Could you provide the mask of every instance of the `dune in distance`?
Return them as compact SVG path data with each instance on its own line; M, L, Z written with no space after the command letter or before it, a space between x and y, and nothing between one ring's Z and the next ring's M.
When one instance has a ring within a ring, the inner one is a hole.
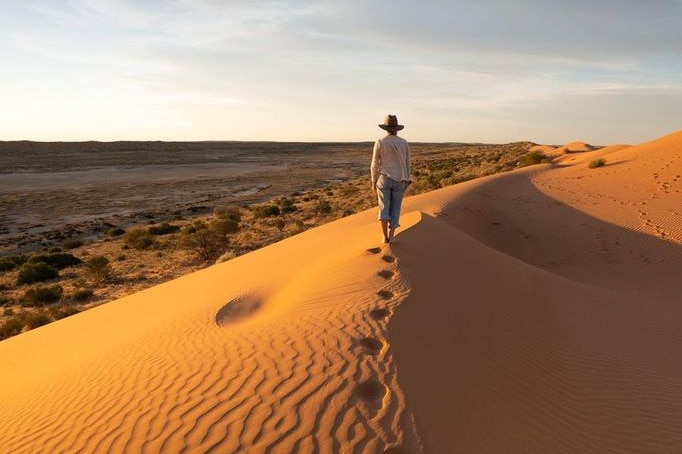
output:
M619 145L595 150L580 142L550 163L478 179L405 199L397 242L382 246L374 209L338 220L256 251L0 342L0 451L11 453L61 452L70 453L503 453L668 453L682 450L682 278L682 131L638 146ZM589 162L604 158L605 166L589 169Z

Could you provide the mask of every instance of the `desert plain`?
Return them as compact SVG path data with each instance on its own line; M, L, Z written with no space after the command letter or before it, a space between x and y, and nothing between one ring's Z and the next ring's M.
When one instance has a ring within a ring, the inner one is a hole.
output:
M429 188L406 199L396 242L381 245L375 208L347 212L338 219L307 225L288 237L199 270L0 341L0 449L13 453L57 452L378 453L617 453L668 453L682 450L682 335L680 331L682 280L682 131L641 144L592 147L576 142L566 146L524 147L522 153L540 153L544 162L508 171L502 166L476 179L455 178L439 190ZM356 174L325 173L319 183L326 195L362 173L366 155L359 154ZM11 216L11 204L3 199L4 216ZM164 253L146 258L163 262ZM306 189L291 187L277 194ZM500 157L487 160L495 168Z

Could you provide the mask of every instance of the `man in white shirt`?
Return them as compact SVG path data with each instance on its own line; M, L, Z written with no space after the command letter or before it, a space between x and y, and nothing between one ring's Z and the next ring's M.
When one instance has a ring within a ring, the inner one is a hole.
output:
M375 142L370 170L371 172L372 190L378 194L379 213L384 243L390 243L393 239L395 230L399 225L399 219L402 200L405 191L411 182L410 175L411 162L409 145L407 141L397 136L398 131L405 127L399 124L396 115L387 115L384 124L378 124L383 129L389 134Z

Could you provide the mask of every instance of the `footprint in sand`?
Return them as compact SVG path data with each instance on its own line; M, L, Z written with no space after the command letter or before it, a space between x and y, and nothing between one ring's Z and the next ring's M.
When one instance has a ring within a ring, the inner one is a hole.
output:
M395 262L395 257L387 255L383 256L381 258L384 262L391 263Z
M378 355L382 350L384 345L383 342L376 338L372 337L367 337L360 339L359 343L364 350L366 352L372 355Z
M230 323L242 320L258 311L262 305L261 301L251 295L241 296L232 300L219 309L215 316L215 324L220 327L222 327Z
M395 274L393 271L387 270L382 270L377 273L378 275L379 276L387 280L392 278Z
M381 320L385 318L389 315L389 311L387 309L383 308L377 308L370 311L369 314L373 319L377 320Z
M392 298L394 296L393 293L387 290L379 290L377 293L377 295L384 299L388 300Z
M367 252L370 254L377 254L381 252L381 248L375 247L376 248L371 248L367 249Z
M355 391L356 395L361 399L366 401L373 400L377 400L383 398L387 391L386 386L374 379L369 380L365 381L356 386Z

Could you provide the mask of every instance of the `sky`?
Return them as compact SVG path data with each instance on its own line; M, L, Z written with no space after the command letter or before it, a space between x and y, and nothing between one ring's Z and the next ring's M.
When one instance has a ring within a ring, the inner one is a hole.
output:
M410 141L503 143L522 140L553 144L579 140L595 144L638 143L682 129L682 0L448 0L360 0L241 0L0 0L0 140L223 140L356 141L374 140L382 134L377 125L391 112L406 126L402 135Z

